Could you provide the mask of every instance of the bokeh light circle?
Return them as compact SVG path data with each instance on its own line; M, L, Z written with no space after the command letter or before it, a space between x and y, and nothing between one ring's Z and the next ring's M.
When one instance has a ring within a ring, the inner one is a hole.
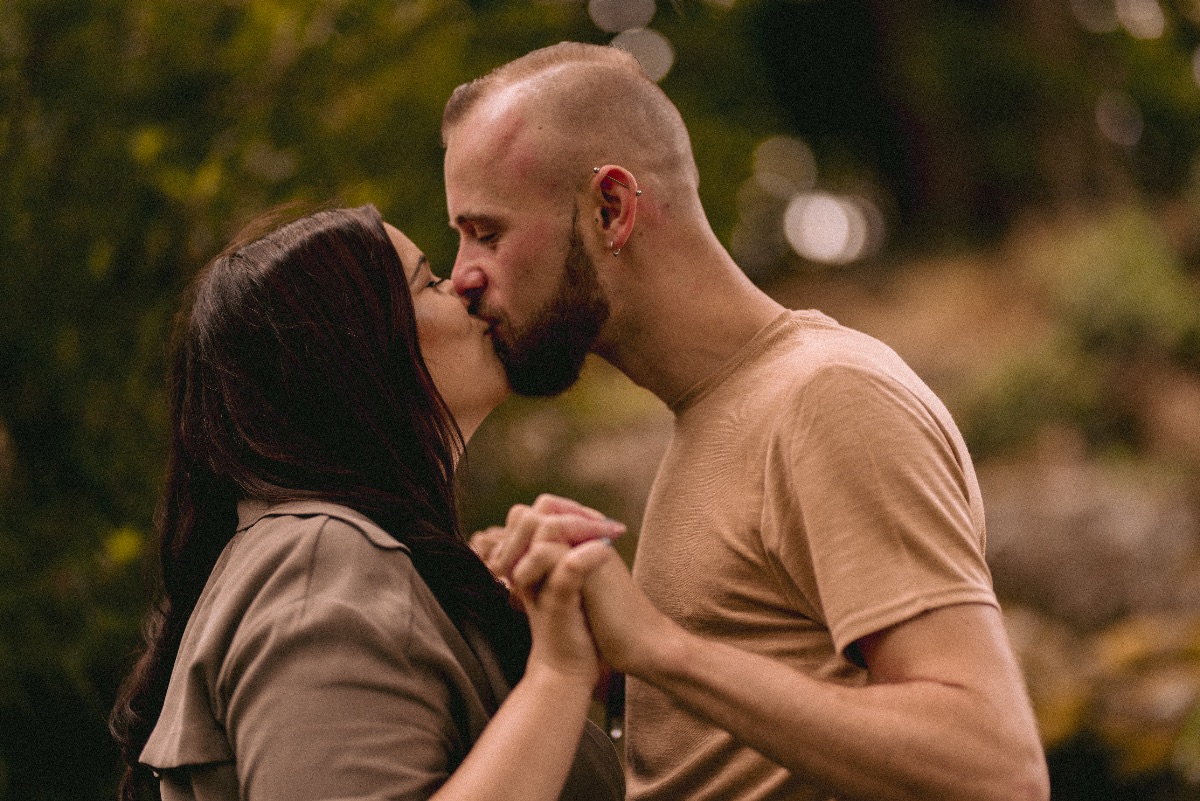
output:
M648 27L655 14L655 0L591 0L588 4L588 13L593 21L601 30L612 33Z
M642 28L624 31L613 38L611 44L633 55L650 78L656 82L662 80L673 66L675 55L674 48L666 37L655 30Z
M1099 34L1115 32L1121 26L1119 21L1112 0L1071 0L1072 10L1078 22L1088 31Z
M1157 0L1116 0L1115 5L1116 16L1132 37L1143 40L1156 39L1162 36L1165 30L1165 15Z
M1095 109L1096 124L1104 137L1114 143L1127 148L1134 147L1141 138L1144 126L1143 119L1140 111L1132 99L1121 93L1107 93L1098 98Z
M810 190L816 183L817 167L815 158L810 148L803 140L790 136L775 136L762 141L753 152L753 168L756 180L769 193L787 198L796 193Z
M846 264L863 256L868 239L868 219L859 204L849 199L822 192L798 193L788 205L783 219L785 237L797 254L812 261L825 264Z

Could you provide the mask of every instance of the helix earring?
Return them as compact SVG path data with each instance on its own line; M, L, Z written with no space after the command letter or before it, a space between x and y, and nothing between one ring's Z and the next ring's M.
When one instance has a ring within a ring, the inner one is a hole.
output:
M631 188L628 184L610 175L609 178L627 189ZM640 196L643 194L641 189L634 190L636 196ZM600 167L593 167L593 173L598 174L600 171Z

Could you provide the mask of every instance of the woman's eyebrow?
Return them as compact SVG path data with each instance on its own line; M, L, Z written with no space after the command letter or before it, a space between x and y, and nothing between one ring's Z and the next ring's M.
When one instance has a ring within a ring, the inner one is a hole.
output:
M410 287L416 286L418 276L420 276L422 272L422 268L428 268L429 264L428 258L423 253L417 261L416 267L408 280Z

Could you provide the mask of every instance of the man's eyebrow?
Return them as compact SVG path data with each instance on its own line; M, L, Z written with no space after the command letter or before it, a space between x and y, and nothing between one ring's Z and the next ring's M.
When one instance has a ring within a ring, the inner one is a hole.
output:
M494 227L498 225L498 218L485 213L477 213L467 212L456 215L451 223L451 228L459 228L465 225L470 225L477 226L481 225Z

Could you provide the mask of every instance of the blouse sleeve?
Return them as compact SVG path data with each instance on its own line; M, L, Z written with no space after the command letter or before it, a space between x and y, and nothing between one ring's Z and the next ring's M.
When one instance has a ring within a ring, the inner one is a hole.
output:
M469 681L445 641L436 614L440 611L403 550L381 550L344 522L328 521L297 569L281 571L277 580L264 587L262 601L250 609L233 642L221 673L218 696L225 709L216 716L225 723L235 759L241 796L246 801L281 801L427 798L445 781L467 750L461 729L471 703Z

